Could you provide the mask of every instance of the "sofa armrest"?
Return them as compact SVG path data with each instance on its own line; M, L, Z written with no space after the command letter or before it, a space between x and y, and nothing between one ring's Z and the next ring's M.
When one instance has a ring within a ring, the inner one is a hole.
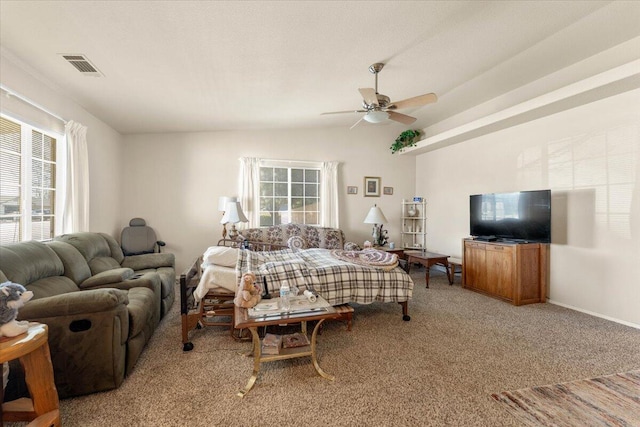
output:
M130 321L128 292L116 289L99 289L76 291L30 301L19 310L19 318L47 324L49 328L49 337L48 341L58 395L63 398L108 390L118 387L124 379L129 335Z
M123 267L130 268L135 271L163 267L171 267L175 268L175 255L172 253L154 253L150 254L146 254L126 256L120 265Z
M128 305L128 296L126 291L111 288L72 292L39 299L32 300L25 304L20 310L18 316L18 320L28 320L62 316L71 316L81 314L98 312L111 310L119 305Z
M116 268L118 269L107 270L92 276L83 281L79 286L80 288L84 289L89 288L93 288L97 287L101 285L105 285L122 282L133 277L135 272L129 268Z

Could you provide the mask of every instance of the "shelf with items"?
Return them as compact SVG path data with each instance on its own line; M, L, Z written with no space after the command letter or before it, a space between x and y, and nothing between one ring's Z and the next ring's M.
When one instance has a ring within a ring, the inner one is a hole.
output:
M402 247L405 249L414 249L421 250L426 249L426 201L402 201L402 229L401 233L402 239Z

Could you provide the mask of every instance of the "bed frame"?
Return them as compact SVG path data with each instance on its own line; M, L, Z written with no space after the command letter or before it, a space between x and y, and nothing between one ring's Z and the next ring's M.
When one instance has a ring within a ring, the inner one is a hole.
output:
M235 330L233 322L234 302L235 293L209 291L200 304L195 304L193 293L198 285L202 274L202 257L198 257L189 268L182 273L179 278L182 330L182 337L183 351L190 351L194 347L189 338L189 333L194 329L201 329L207 326L228 326L232 337L236 340L244 340L241 331ZM282 250L286 246L266 242L240 241L229 239L221 239L216 246L237 247L243 246L255 251Z
M228 326L232 337L236 340L252 339L243 337L242 331L234 328L233 319L234 305L233 300L236 294L209 291L199 304L195 304L193 293L198 285L202 274L202 257L198 257L191 266L180 275L180 293L183 351L190 351L195 347L189 339L189 333L194 329L201 329L207 326ZM286 246L267 242L247 241L240 242L229 239L221 239L216 245L230 247L244 247L254 251L266 251L286 249ZM408 301L397 303L402 306L403 321L409 321L408 308ZM408 263L403 263L402 268L407 271Z

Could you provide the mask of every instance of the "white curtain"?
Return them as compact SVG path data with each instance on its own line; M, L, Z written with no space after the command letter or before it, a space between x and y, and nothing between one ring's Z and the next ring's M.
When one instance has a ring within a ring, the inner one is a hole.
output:
M339 228L338 186L338 168L339 162L333 161L328 162L322 162L321 173L321 219L320 223L325 227Z
M260 166L260 158L255 158L245 157L240 159L241 164L240 173L240 180L239 199L243 211L249 220L247 227L251 228L260 226L259 218L260 208L259 204Z
M67 147L67 180L66 191L63 215L63 233L72 233L76 232L89 231L89 175L87 141L86 139L87 127L72 121L68 121L65 126L65 132Z

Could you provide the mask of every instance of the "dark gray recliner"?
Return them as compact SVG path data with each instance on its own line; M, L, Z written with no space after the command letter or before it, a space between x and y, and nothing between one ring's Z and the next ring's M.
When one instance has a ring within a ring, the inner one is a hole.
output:
M155 231L150 227L146 225L146 221L142 218L134 218L129 221L129 226L124 228L121 234L121 247L125 256L150 253L161 252L161 248L167 244L163 241L157 240Z

